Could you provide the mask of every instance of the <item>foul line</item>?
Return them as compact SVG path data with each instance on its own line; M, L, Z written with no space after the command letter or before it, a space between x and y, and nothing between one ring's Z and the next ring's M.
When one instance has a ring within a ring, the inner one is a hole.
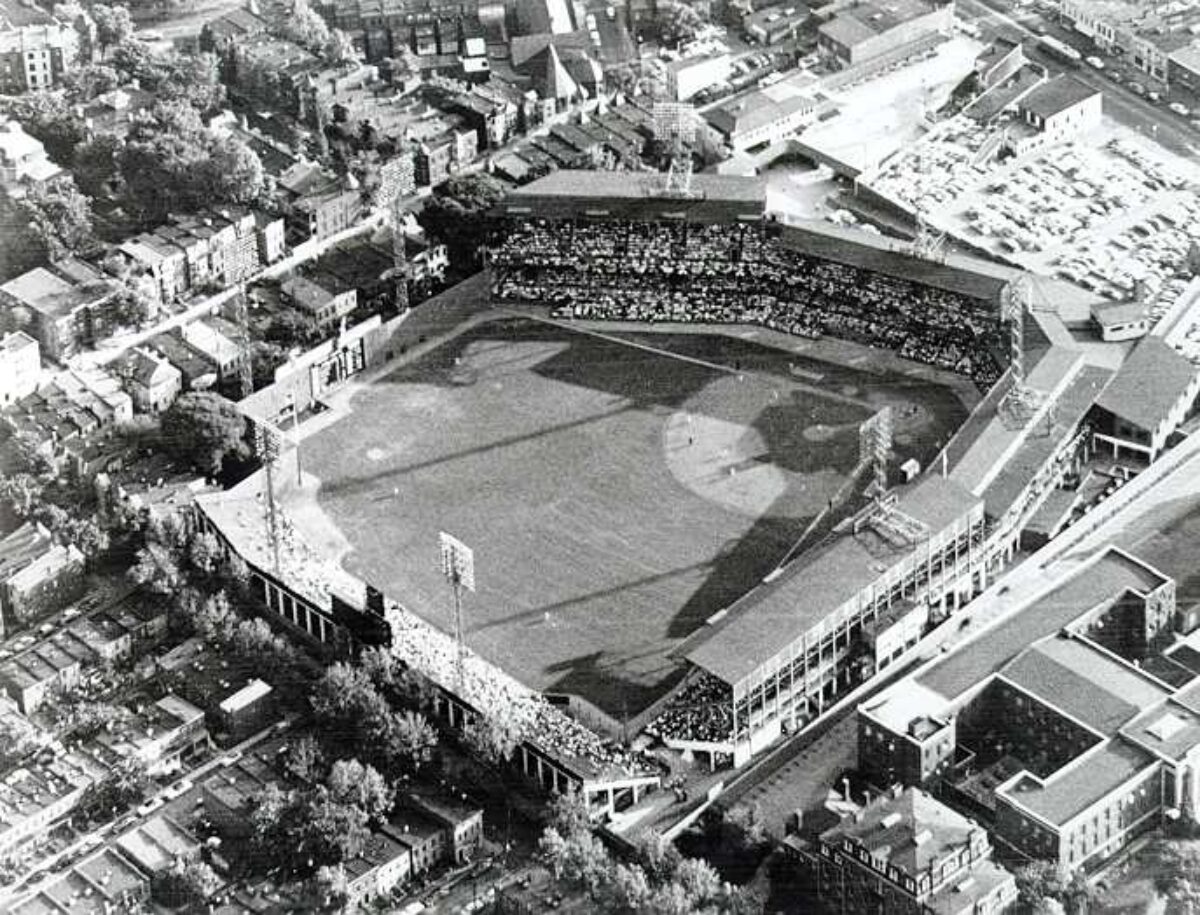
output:
M654 354L694 364L736 376L753 376L768 383L788 385L816 396L862 408L873 414L878 409L865 400L813 386L797 379L794 373L785 378L772 372L749 369L739 369L624 338L564 321L511 311L512 315L573 332L592 336L616 344L630 347Z

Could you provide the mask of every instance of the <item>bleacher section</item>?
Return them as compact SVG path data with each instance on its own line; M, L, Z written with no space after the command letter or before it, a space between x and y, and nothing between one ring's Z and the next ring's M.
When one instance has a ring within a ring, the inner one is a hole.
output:
M761 187L755 180L707 177L693 198L670 198L656 193L646 179L610 173L596 186L592 175L561 172L514 192L497 211L497 232L490 254L494 295L503 300L548 305L561 317L623 320L755 324L805 337L828 335L893 350L903 357L966 375L982 386L991 386L1003 373L1003 336L997 303L1008 276L983 264L975 273L967 265L926 264L872 242L855 247L857 239L773 224L763 219Z

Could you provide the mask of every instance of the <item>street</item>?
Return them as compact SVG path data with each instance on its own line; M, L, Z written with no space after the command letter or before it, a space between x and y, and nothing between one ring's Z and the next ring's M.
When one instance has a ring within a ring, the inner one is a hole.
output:
M983 40L991 41L998 37L1024 42L1025 56L1046 68L1051 74L1068 73L1089 86L1104 93L1104 112L1119 123L1143 133L1173 152L1187 157L1200 154L1200 133L1185 119L1169 111L1164 104L1155 104L1110 79L1106 74L1085 64L1074 67L1067 66L1049 55L1038 46L1039 33L1007 13L996 0L960 0L957 7L961 15L974 21L979 28ZM1081 36L1044 17L1044 31L1078 48L1082 45Z

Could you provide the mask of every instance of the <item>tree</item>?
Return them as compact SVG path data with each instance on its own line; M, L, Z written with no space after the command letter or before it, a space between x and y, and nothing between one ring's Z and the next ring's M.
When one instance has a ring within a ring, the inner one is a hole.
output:
M157 594L171 594L180 589L184 582L184 578L175 555L162 543L150 542L138 550L134 565L129 569L128 576L135 583Z
M188 857L176 861L171 867L155 876L152 882L152 892L156 899L171 908L201 908L223 884L220 878L209 864L197 857Z
M205 599L196 612L194 620L195 633L212 646L223 649L232 644L238 620L224 591L219 592Z
M409 710L393 714L391 721L389 748L391 758L398 764L415 772L430 760L432 753L438 742L437 732L422 713Z
M1030 911L1034 915L1066 915L1066 911L1062 903L1056 899L1048 897L1044 897L1035 904Z
M546 828L539 842L539 847L557 878L582 886L593 896L607 879L611 866L611 859L607 851L595 836L587 830L565 835L552 826Z
M507 763L511 758L521 740L519 729L511 718L501 715L479 715L472 719L463 730L463 738L469 749L478 757L490 765L497 767Z
M362 848L368 835L366 814L355 805L339 802L323 786L319 786L305 798L298 816L299 825L294 832L296 858L294 868L297 872L310 872L323 865L338 864L354 858Z
M219 538L214 534L205 530L197 533L191 540L188 547L188 559L192 568L206 577L214 575L220 568L224 558L225 551Z
M246 421L234 404L222 396L208 392L190 392L180 396L162 417L162 436L167 447L182 458L190 460L197 468L216 475L220 474L228 459L242 460L249 456L250 450L245 440Z
M570 790L565 793L554 792L548 809L549 825L563 835L567 835L589 830L591 824L590 813L582 793L577 790Z
M323 765L323 755L317 742L310 734L292 742L289 746L285 762L285 770L293 778L303 783L310 784L316 783Z
M322 17L311 8L306 0L294 0L291 12L284 22L279 24L277 30L282 36L315 52L319 53L329 40L330 30Z
M392 809L395 799L394 794L378 771L370 765L364 765L356 759L335 761L326 784L333 798L341 803L354 805L363 812L371 822L380 823L385 822Z
M83 118L76 113L61 94L48 92L38 92L17 96L0 98L0 113L7 114L21 124L30 134L43 143L50 158L63 165L71 163L74 150L77 144L84 140L87 130Z
M21 473L10 476L0 477L0 498L12 506L18 516L27 517L32 513L35 507L41 503L45 487L39 479L28 473Z
M118 176L118 160L124 144L122 138L113 134L102 133L89 140L81 142L74 150L72 170L77 185L83 192L95 197L111 193L110 183Z
M326 63L335 66L358 62L359 54L352 41L347 34L337 28L331 29L321 48L321 55Z
M349 900L349 889L345 869L340 865L332 866L326 865L319 868L313 877L313 892L323 909L333 911L343 911Z
M721 892L721 881L716 872L708 862L698 858L684 858L675 870L674 880L682 887L695 910L700 908L702 904L716 897Z
M481 173L452 176L427 201L417 220L429 235L445 243L452 261L466 270L479 264L488 229L487 214L504 198L504 187L492 176Z
M648 874L654 883L668 882L673 878L683 858L677 847L671 842L652 832L646 832L638 843L638 851Z
M132 37L135 27L127 7L118 5L94 4L91 8L90 13L96 28L96 39L100 49L102 58L106 55L109 48L123 43Z
M111 91L121 85L121 74L114 68L105 64L88 64L65 73L62 82L72 100L79 103L90 101L103 94Z
M1200 901L1200 842L1160 838L1150 847L1150 860L1154 862L1155 888L1186 912L1191 904L1191 911L1197 911L1196 903Z
M676 0L664 0L657 5L657 23L660 39L665 45L674 46L694 40L698 32L705 24L703 18L692 8Z
M34 185L21 203L28 216L32 230L38 239L45 246L51 261L84 251L95 244L92 221L91 199L80 193L73 180L65 178L43 185Z
M139 328L149 320L154 311L153 304L149 298L139 291L129 286L122 286L116 293L110 303L109 307L114 318L120 325L134 329Z
M204 170L198 179L200 193L215 201L247 204L255 201L262 195L264 184L264 173L261 161L256 153L241 139L235 137L213 140L208 147L208 157Z
M653 891L645 872L641 866L636 864L618 864L613 872L611 891L613 895L614 907L639 912L649 907Z

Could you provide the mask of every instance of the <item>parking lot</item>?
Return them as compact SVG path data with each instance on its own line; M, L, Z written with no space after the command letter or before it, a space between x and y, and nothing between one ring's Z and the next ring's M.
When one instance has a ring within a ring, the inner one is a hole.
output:
M1099 133L1002 165L985 153L994 132L961 116L944 124L865 181L876 192L923 216L935 227L1018 266L1063 278L1111 299L1127 299L1136 294L1148 304L1152 317L1161 314L1182 287L1190 241L1200 229L1200 167L1160 148L1146 138L1106 120Z

